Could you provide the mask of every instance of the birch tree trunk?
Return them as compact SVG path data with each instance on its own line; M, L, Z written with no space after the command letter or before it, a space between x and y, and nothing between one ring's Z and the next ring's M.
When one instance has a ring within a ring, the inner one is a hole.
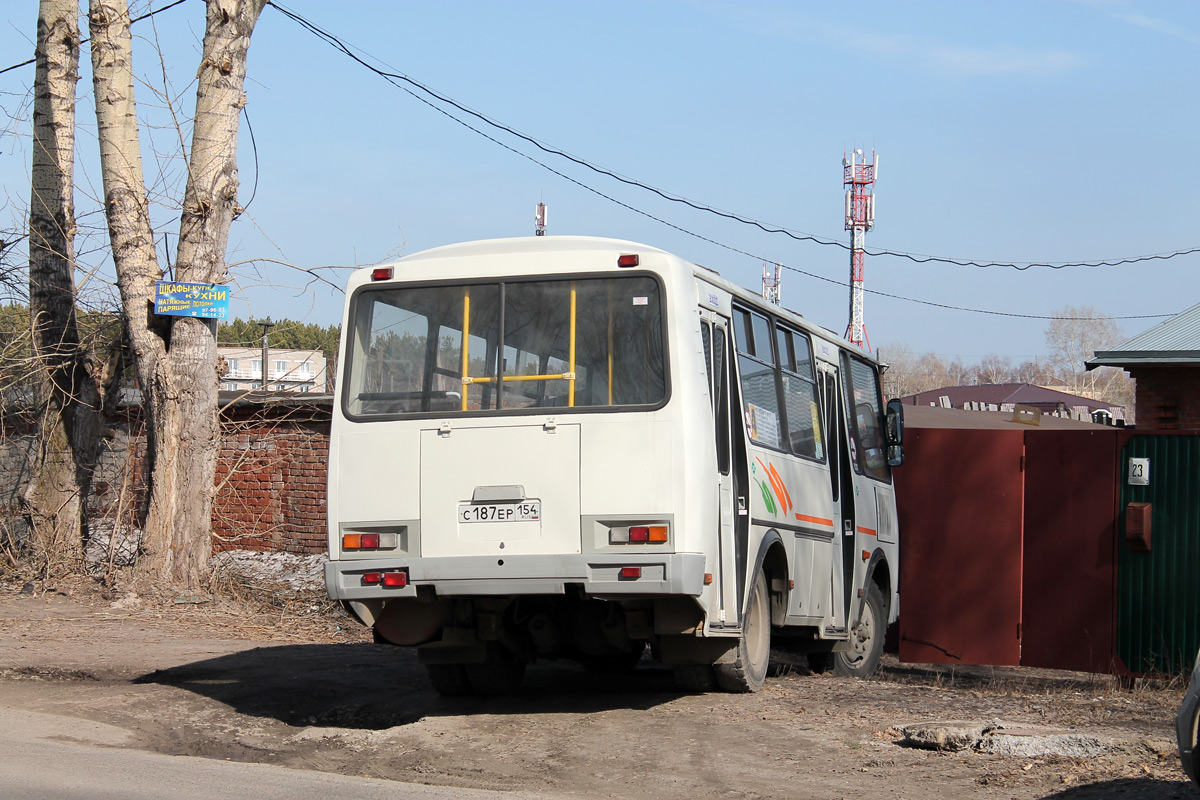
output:
M81 346L75 311L73 173L75 137L75 97L80 43L78 0L41 0L37 31L31 195L29 229L29 284L32 340L39 371L46 379L41 388L37 448L33 456L32 480L23 495L30 518L36 560L50 574L82 564L82 543L87 534L86 501L99 455L100 429L100 394L85 349Z
M154 282L161 277L154 248L140 156L132 73L127 0L91 0L89 17L104 193L114 260L147 421L148 492L144 529L145 566L157 580L191 590L198 586L211 551L211 515L219 437L217 399L216 321L179 317L155 317L153 309ZM239 112L245 102L243 88L250 37L265 0L208 0L202 60L198 74L197 101L175 276L181 282L225 283L225 253L230 223L239 210L236 153Z

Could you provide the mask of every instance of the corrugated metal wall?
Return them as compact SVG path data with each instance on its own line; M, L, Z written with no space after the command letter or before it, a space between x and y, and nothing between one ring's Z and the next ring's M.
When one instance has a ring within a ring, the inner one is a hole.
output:
M906 441L908 460L895 474L901 531L901 578L900 659L907 662L1020 665L1099 672L1180 675L1190 670L1200 646L1200 435L1137 434L1115 429L1097 431L910 429ZM1126 506L1130 503L1150 503L1151 545L1145 553L1127 544ZM1129 458L1149 460L1149 486L1129 485Z
M1200 437L1193 435L1134 435L1123 449L1120 467L1121 488L1118 521L1117 653L1127 669L1136 673L1185 674L1193 663L1200 643ZM1126 508L1129 503L1151 503L1151 546L1149 552L1137 552L1126 543ZM1149 459L1149 486L1129 485L1128 468L1130 458Z

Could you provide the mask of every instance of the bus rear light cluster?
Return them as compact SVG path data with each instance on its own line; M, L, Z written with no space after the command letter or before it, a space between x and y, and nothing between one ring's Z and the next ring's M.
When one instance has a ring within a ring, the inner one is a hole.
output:
M668 542L668 525L649 525L647 526L634 526L614 528L610 529L610 544L659 544Z
M355 533L342 535L342 550L382 550L395 549L397 545L397 533Z
M367 572L362 575L361 579L362 585L380 585L391 588L405 588L408 584L408 574L406 570L398 570L400 571L378 572Z

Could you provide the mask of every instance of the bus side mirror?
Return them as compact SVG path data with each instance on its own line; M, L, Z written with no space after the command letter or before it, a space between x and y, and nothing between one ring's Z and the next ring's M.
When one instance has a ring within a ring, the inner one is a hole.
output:
M904 429L903 412L903 403L898 399L892 399L887 402L885 427L888 444L888 462L891 467L900 467L904 461L904 454L902 445Z
M892 445L901 445L903 441L904 428L903 405L899 399L893 399L888 401L886 409L886 433L888 443Z

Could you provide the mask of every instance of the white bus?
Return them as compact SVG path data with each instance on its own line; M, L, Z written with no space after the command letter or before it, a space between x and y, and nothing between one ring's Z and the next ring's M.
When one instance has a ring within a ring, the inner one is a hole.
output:
M891 468L902 460L900 404L882 405L878 364L845 341L677 256L642 244L601 238L540 236L449 245L355 272L349 281L328 466L329 561L325 573L328 592L382 641L416 648L436 690L447 695L516 691L530 660L568 658L600 671L630 668L646 654L672 667L684 688L756 691L763 686L772 645L806 652L813 669L868 676L879 666L886 626L898 616L898 532Z

